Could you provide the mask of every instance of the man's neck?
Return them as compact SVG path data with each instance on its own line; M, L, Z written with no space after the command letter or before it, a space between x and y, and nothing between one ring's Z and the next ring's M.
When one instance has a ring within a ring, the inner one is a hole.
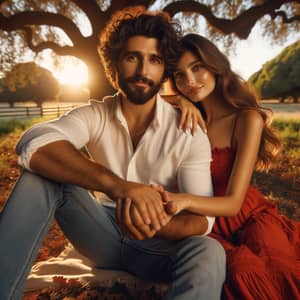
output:
M122 112L129 126L129 124L130 124L134 126L140 126L149 125L153 119L155 111L156 103L156 95L144 104L136 104L132 103L129 99L122 95L121 96L121 104Z
M154 117L156 106L156 96L152 98L144 104L140 104L140 105L132 103L127 97L121 96L121 106L123 114L126 120L129 131L131 138L134 151L135 150L140 140L144 134Z

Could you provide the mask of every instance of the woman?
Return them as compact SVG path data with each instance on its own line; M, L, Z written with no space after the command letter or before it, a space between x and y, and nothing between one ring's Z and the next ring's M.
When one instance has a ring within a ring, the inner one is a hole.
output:
M254 94L248 89L246 85L230 68L229 61L213 44L203 37L195 34L189 34L182 38L182 52L173 76L173 82L177 91L192 102L201 110L206 122L207 133L212 146L212 153L213 159L211 168L215 193L214 197L203 197L186 194L177 194L167 193L170 201L167 205L170 212L175 213L186 210L205 215L212 215L217 216L212 235L221 242L227 252L227 278L223 292L223 299L274 299L278 300L295 299L300 299L300 223L294 222L279 214L274 206L264 198L262 194L249 185L254 169L267 170L270 166L280 146L279 141L269 126L269 116L258 104ZM169 102L182 105L182 97L166 97ZM191 113L184 113L183 119L187 125L192 117Z

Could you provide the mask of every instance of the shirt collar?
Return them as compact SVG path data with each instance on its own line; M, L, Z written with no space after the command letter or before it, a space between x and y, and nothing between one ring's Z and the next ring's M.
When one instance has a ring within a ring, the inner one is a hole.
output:
M151 126L155 129L158 129L160 126L162 122L163 114L163 105L164 101L159 94L158 95L157 93L155 114L150 126ZM120 93L117 93L113 96L115 100L115 116L120 123L124 126L127 126L127 123L125 118L122 112L120 97L121 97Z
M118 121L124 126L127 127L127 123L125 118L122 112L121 103L120 98L121 100L121 96L119 92L118 92L114 95L115 101L115 116Z

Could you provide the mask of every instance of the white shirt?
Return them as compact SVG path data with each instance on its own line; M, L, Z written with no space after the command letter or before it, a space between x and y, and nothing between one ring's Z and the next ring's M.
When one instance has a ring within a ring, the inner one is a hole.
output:
M52 121L35 125L23 135L16 146L16 150L19 155L19 164L29 170L31 156L38 148L52 142L60 140L69 140L78 150L85 146L93 160L109 169L121 178L127 180L147 184L161 184L166 190L174 192L178 191L205 196L212 196L213 192L210 172L211 150L207 136L200 129L195 136L178 129L178 112L169 104L157 96L156 109L154 118L134 151L127 124L122 112L119 96L115 95L102 102L92 101L88 104L74 109L60 118ZM206 234L211 231L214 221L214 217L207 217L209 224ZM104 194L97 192L97 197L103 201L111 200Z

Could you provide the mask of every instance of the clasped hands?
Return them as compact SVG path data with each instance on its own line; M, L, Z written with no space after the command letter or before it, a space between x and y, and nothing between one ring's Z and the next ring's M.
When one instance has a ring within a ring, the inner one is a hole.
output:
M167 192L161 186L155 185L147 185L135 183L129 183L126 188L125 197L121 197L117 198L116 217L118 224L127 236L133 239L143 240L147 238L151 238L171 221L174 216L184 209L184 204L177 200L175 194Z

